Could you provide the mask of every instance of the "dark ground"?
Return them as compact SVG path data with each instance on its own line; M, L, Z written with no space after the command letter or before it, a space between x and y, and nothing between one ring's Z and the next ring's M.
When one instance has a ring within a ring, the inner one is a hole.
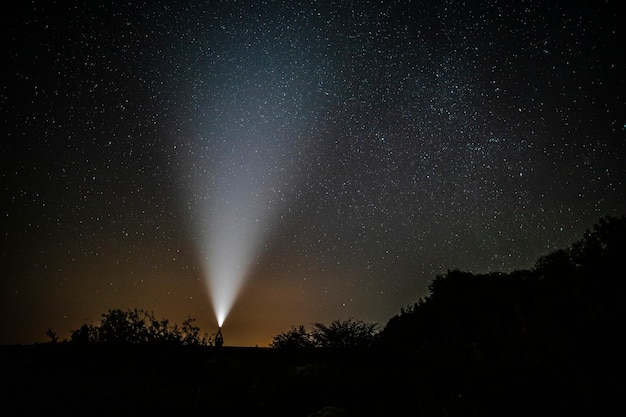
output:
M375 351L335 351L321 350L290 352L276 349L225 347L219 350L210 347L194 348L141 346L119 347L83 346L62 343L24 346L0 346L0 387L2 409L12 415L62 414L67 415L137 415L276 416L359 416L400 415L448 416L519 415L583 415L599 411L604 406L592 380L581 386L581 380L571 381L571 374L556 375L522 366L517 369L485 369L461 371L452 364L448 367L438 365L429 368L427 360L412 362L397 356L387 356ZM617 399L622 394L601 392ZM605 371L598 368L597 377Z
M361 360L360 356L319 351L292 353L266 348L198 347L194 348L142 346L119 347L81 346L62 343L22 346L0 346L0 363L2 407L13 415L27 415L57 413L65 414L134 415L161 414L223 416L261 415L286 416L309 416L327 407L328 415L339 415L348 408L358 412L372 398L360 374Z

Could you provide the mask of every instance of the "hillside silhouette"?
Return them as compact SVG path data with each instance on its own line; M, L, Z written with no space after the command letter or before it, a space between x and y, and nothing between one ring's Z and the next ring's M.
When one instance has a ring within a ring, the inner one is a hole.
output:
M501 273L478 274L454 269L432 279L428 296L403 309L381 328L354 319L314 325L310 332L301 324L275 337L271 348L214 348L211 337L200 338L191 318L180 328L135 311L105 313L101 325L75 330L71 341L59 342L51 333L52 344L1 347L1 390L6 409L13 412L88 412L92 414L202 413L213 416L267 415L277 416L350 415L482 416L487 415L599 415L609 410L622 408L624 357L624 260L626 256L626 217L603 217L576 243L538 258L533 269Z

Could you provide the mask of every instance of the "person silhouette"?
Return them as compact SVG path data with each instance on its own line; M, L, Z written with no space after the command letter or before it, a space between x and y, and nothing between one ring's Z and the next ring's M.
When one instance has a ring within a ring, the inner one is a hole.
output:
M221 331L221 326L218 330L217 334L216 334L214 342L216 347L218 348L222 347L222 346L224 342L223 337Z

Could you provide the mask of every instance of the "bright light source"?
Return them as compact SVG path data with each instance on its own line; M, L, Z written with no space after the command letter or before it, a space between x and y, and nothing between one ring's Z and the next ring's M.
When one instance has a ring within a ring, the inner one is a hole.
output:
M197 189L206 191L195 194L203 196L200 202L196 225L198 243L203 256L203 266L205 278L218 325L220 328L228 316L266 239L278 210L284 199L281 188L286 182L282 176L287 172L280 163L279 153L280 147L276 148L268 145L264 138L248 137L241 140L233 139L235 144L227 150L223 149L222 162L218 167L213 167L211 179L195 185Z
M221 328L223 324L227 314L226 312L218 311L216 313L217 323L219 328Z

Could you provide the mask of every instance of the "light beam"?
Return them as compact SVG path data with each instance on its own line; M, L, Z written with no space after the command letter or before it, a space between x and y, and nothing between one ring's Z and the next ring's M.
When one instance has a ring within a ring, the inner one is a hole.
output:
M206 223L199 222L201 246L203 254L203 266L205 278L218 325L222 326L233 306L267 237L268 231L273 229L273 221L282 200L282 192L279 184L285 184L282 175L283 167L279 152L281 142L245 132L241 132L241 136L229 139L228 144L236 144L227 150L221 149L219 168L213 168L212 181L207 185L206 196L200 208L201 217L206 217Z
M311 85L328 85L334 79L316 70L315 60L307 48L285 49L281 43L271 42L251 45L244 32L240 38L235 35L221 53L207 58L206 78L194 92L194 97L203 97L202 85L212 86L205 99L199 102L194 99L195 106L189 118L194 129L190 132L195 138L187 156L191 157L189 169L192 191L191 200L198 204L191 214L195 216L196 240L203 259L203 270L218 324L222 326L234 304L274 224L277 214L288 199L286 194L297 180L294 171L296 161L312 125L319 122L317 115L324 111L320 105L308 100L302 93ZM299 63L294 71L292 62Z

